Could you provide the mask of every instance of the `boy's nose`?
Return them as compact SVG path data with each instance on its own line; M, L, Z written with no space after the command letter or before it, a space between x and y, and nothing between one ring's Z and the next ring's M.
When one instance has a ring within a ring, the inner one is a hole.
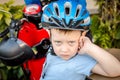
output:
M62 47L61 45L61 51L63 52L67 52L68 50L68 46L67 45L63 45Z

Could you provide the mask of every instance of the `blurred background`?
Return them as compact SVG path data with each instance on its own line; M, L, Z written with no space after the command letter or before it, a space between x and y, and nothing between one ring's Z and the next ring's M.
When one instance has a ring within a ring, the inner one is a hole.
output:
M96 5L96 1L94 0L86 0L87 2L87 6L88 10L92 13L98 13L98 10L97 12L98 8L98 5ZM25 4L24 1L25 0L14 0L16 1L12 4L15 5L21 5ZM1 4L3 4L9 1L10 0L0 0Z

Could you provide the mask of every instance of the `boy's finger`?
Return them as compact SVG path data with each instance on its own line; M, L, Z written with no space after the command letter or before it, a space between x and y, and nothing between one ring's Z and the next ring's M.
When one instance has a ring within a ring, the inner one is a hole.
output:
M80 49L83 45L83 37L82 35L79 41Z
M87 32L88 31L84 31L82 34L82 36L85 36Z

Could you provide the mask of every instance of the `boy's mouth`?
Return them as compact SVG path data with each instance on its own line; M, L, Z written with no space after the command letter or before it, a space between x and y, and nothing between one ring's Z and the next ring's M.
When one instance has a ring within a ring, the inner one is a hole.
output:
M59 55L62 59L66 60L70 60L71 59L77 55L77 52L74 56L66 55Z
M59 55L62 59L67 60L69 59L69 55Z
M72 58L73 57L71 57L68 55L61 55L60 57L65 60L68 60Z

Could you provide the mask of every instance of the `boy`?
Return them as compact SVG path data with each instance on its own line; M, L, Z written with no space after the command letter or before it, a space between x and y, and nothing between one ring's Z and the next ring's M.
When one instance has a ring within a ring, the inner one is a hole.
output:
M115 57L111 55L107 52L91 42L88 37L85 36L86 34L89 30L90 21L90 17L88 12L86 8L86 4L85 0L67 0L60 1L62 0L58 1L48 4L48 6L44 8L43 14L41 22L42 22L42 26L49 29L50 31L51 41L52 45L47 55L46 61L44 65L42 75L40 80L85 80L86 76L88 76L92 73L91 72L99 74L105 76L113 77L118 76L120 76L120 63Z

